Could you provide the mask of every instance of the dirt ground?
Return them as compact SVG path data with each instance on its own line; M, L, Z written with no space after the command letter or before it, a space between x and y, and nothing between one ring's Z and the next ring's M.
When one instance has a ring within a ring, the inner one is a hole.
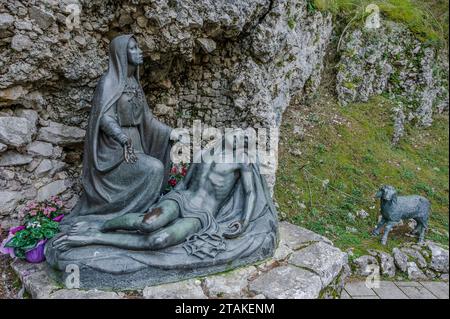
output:
M5 255L0 255L0 299L17 299L21 286L20 281L14 273L10 266L12 260L9 256ZM4 238L5 233L2 233L0 238Z

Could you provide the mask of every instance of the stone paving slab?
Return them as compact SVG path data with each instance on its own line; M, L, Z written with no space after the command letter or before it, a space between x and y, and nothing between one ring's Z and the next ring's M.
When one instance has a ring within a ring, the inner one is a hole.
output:
M367 287L365 282L363 281L360 281L356 282L351 282L345 285L345 290L349 295L353 297L364 296L377 296L375 292Z
M410 281L395 281L394 283L399 287L419 287L421 286L420 282Z
M429 281L431 282L421 282L421 284L438 298L441 299L449 299L449 284L444 282L433 282Z
M421 287L400 287L401 290L411 299L437 299L437 297L435 296L423 286L419 286Z
M367 288L365 281L354 281L346 284L341 295L341 299L369 299L373 298L388 299L449 299L449 286L448 282L438 281L424 281L420 282L408 281L381 281L379 288Z
M373 288L373 289L378 296L382 299L409 299L407 295L398 287L396 286L394 282L386 281L381 281L380 283L380 287L378 288Z
M340 299L352 299L350 295L344 290L343 290L341 294Z

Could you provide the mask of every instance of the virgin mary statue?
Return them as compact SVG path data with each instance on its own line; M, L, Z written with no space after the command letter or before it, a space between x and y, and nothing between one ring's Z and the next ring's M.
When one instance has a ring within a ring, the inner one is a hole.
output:
M140 213L147 211L158 198L165 184L169 167L170 136L171 128L158 121L152 114L139 81L138 68L143 61L142 53L133 35L120 35L111 40L109 51L109 67L98 83L94 94L84 147L82 182L84 193L70 215L69 221L74 218L89 219L100 219L107 214L109 219L112 215L118 216L129 212Z

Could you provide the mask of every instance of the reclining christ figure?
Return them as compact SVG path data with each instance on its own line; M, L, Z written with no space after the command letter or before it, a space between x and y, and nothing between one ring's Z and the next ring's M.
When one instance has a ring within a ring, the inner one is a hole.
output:
M53 243L54 247L63 251L74 247L90 245L102 245L113 246L129 250L157 250L183 243L187 253L202 258L207 257L214 257L219 253L226 250L226 240L238 237L245 232L252 218L256 200L255 193L255 171L260 172L254 163L225 163L213 160L210 164L203 161L199 163L192 163L184 179L170 192L162 197L147 213L130 213L110 219L103 223L100 229L90 228L83 222L75 223L68 232ZM229 201L236 187L240 182L243 189L243 199L242 211L238 216L228 222L226 227L220 227L216 220L217 215L225 203ZM224 140L224 148L220 148L220 156L224 155L226 150L235 149L235 154L242 154L243 150L234 146L234 134L226 134ZM202 153L211 152L211 147Z

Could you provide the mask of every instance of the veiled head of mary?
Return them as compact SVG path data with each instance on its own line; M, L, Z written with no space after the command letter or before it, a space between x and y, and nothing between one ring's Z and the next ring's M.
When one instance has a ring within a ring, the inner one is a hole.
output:
M143 63L143 57L142 50L140 49L136 39L133 35L130 34L126 35L121 35L116 37L111 41L109 49L109 70L115 70L120 72L120 76L126 76L128 69L128 65L133 66L137 66Z
M139 83L139 70L138 66L143 63L143 55L135 37L131 34L117 36L112 39L109 48L109 64L108 69L97 86L97 89L93 99L93 105L98 106L97 111L100 114L104 112L119 98L122 93L129 76L133 75Z
M127 52L128 64L132 65L137 66L143 63L143 57L142 50L140 49L136 40L134 37L131 37L128 42L127 45Z

